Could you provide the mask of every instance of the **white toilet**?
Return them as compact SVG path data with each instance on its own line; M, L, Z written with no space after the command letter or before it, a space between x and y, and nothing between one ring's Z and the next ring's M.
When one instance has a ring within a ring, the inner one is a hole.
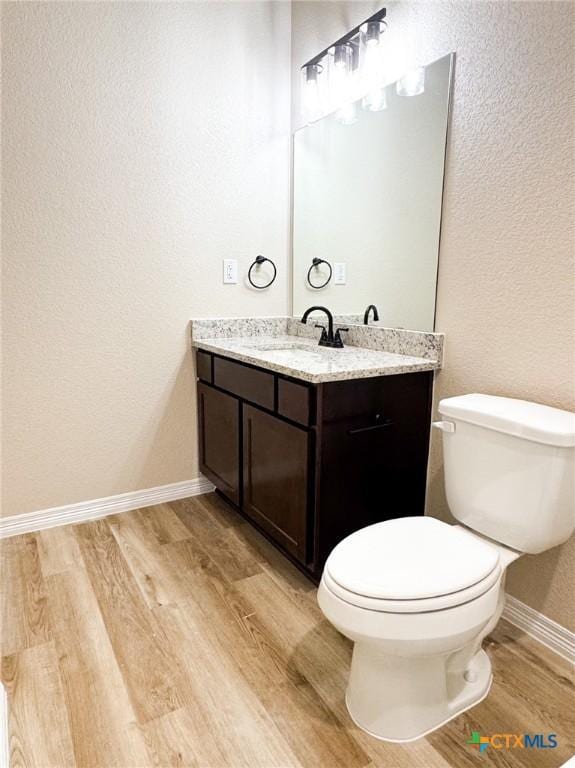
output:
M482 700L488 694L492 679L490 660L480 644L500 619L504 601L504 579L507 566L524 553L539 553L566 541L575 527L575 414L529 402L472 393L440 401L439 411L446 420L433 425L444 431L445 487L451 512L462 525L449 525L429 516L399 518L372 525L347 537L335 547L327 560L318 593L319 606L332 624L355 643L346 700L350 716L360 728L381 739L403 743L421 737Z

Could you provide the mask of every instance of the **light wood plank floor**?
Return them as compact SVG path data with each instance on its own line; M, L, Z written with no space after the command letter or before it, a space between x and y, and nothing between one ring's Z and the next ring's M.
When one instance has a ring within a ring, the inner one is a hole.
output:
M351 645L325 621L317 606L314 587L265 540L214 494L2 541L2 678L9 692L11 767L16 768L79 766L134 768L154 766L353 768L462 768L488 765L558 767L574 753L575 713L572 681L567 663L502 622L487 643L496 678L488 699L427 738L405 746L381 743L355 728L345 710L344 695ZM558 733L558 749L489 751L480 756L466 741L473 729L484 733Z

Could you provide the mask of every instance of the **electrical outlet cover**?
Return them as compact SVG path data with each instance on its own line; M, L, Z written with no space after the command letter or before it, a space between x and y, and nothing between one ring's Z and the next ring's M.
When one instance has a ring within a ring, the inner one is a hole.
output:
M237 284L238 280L238 261L235 259L223 259L223 284Z
M334 263L334 284L339 285L346 284L346 263Z

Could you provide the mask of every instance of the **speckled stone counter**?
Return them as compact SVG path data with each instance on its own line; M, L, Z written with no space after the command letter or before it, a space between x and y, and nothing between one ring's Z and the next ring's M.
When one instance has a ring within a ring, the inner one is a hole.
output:
M250 317L228 318L195 318L190 321L192 340L223 338L230 338L250 336L274 336L287 333L289 316L278 316L276 317Z
M440 360L428 357L402 354L360 345L347 342L343 349L334 349L318 346L315 328L303 325L291 318L241 318L237 319L201 319L192 321L192 345L197 348L313 383L318 383L433 370L440 368Z
M344 340L346 345L389 352L396 354L420 357L435 361L441 366L443 354L444 334L428 332L389 328L383 326L365 325L350 325L345 326L350 329L345 333ZM302 337L315 338L319 340L320 330L315 328L315 323L308 321L307 325L303 324L296 318L289 318L287 324L287 333ZM344 323L334 321L334 328L343 327Z
M351 324L344 340L347 346L355 346L398 354L425 358L441 364L443 356L444 334L438 333L384 327L379 325L355 325ZM285 334L319 339L320 331L315 328L315 323L320 316L308 318L307 325L302 324L298 318L286 316L238 318L195 318L190 321L192 339L234 338L248 336L276 336ZM334 328L342 327L349 324L339 317L335 317Z

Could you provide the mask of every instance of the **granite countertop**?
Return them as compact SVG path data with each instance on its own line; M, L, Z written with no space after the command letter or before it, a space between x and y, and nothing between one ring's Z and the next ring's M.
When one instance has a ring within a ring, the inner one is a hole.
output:
M435 370L440 367L440 362L430 359L349 345L340 350L318 346L317 339L289 334L271 334L266 336L258 335L192 339L194 347L312 383L317 383Z

